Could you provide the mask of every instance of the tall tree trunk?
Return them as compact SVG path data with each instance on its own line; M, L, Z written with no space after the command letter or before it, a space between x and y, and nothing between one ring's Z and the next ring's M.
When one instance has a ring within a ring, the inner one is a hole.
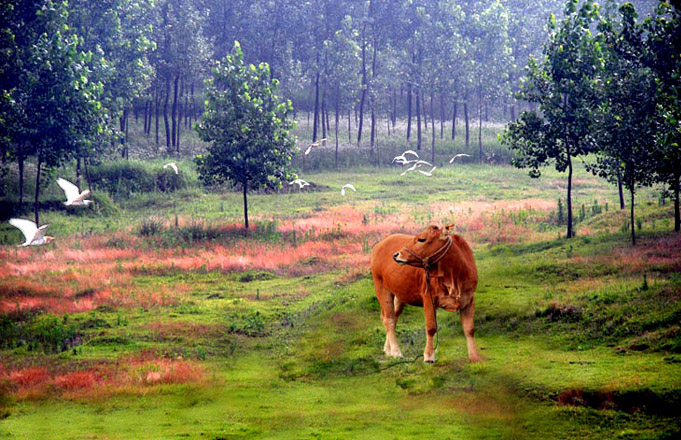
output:
M567 238L574 238L573 224L573 220L572 197L571 199L572 191L572 180L573 172L572 159L569 150L567 154L568 164L568 174L567 197Z
M87 156L83 159L83 163L85 172L85 176L88 187L88 188L92 188L92 183L91 178L89 172Z
M81 160L82 160L80 155L78 155L76 161L76 176L75 183L79 190L81 190Z
M362 47L361 51L362 55L362 85L361 96L359 106L359 117L358 126L357 145L360 145L363 127L363 117L364 105L366 97L368 86L367 82L366 63L366 36L365 38L366 24L362 33Z
M352 110L350 109L348 109L348 117L347 119L348 123L347 128L348 126L348 142L350 143L352 142L351 127L351 116Z
M393 97L392 102L393 106L392 115L392 121L391 119L393 129L395 128L396 122L397 102L397 100L396 91L394 87L392 89L392 95Z
M432 138L431 143L431 162L435 165L435 142L436 132L435 128L434 109L434 94L431 89L430 100L431 123Z
M625 202L624 198L622 181L620 172L618 170L617 177L617 182L619 198L620 205L620 209L623 210L625 209Z
M326 108L326 90L324 90L322 94L321 107L321 120L322 134L322 138L327 138L327 124L326 117L327 119Z
M467 147L469 146L470 132L469 128L468 107L468 102L467 97L463 105L464 111L465 133L465 146Z
M442 94L440 94L440 139L443 140L444 138L444 129L445 109L444 100Z
M677 174L674 178L673 193L674 191L674 218L675 216L674 228L675 232L679 232L681 229L681 222L680 199L681 177Z
M246 234L248 234L249 225L248 214L247 192L248 188L246 183L245 182L242 184L243 190L244 212L245 226Z
M126 119L126 115L127 109L124 109L122 114L119 118L119 129L121 133L120 137L121 155L122 158L127 158L127 148L125 136Z
M40 186L40 182L42 163L42 152L40 148L37 157L36 183L35 188L34 211L36 227L40 227L39 218L39 202Z
M454 140L456 139L456 127L457 111L457 107L458 107L456 99L453 100L452 122L451 139Z
M319 82L320 72L317 72L315 82L315 102L314 106L313 127L313 137L312 142L316 142L317 138L318 127L319 113Z
M170 127L168 119L168 108L170 92L170 80L168 77L166 80L166 91L164 99L163 111L163 115L166 135L166 148L168 153L172 152L171 151L171 136Z
M144 107L144 111L143 118L144 116L143 123L143 132L146 136L148 132L148 116L149 108L148 110L149 104L149 100L145 98Z
M510 115L511 121L515 121L516 120L515 113L515 101L514 99L510 107Z
M421 125L420 98L420 92L418 87L415 94L416 107L417 127L417 150L421 150L421 139L422 141Z
M482 91L480 87L478 89L478 120L479 124L478 136L479 152L479 156L480 164L484 163L483 162L483 158L482 135Z
M19 173L19 201L20 205L23 204L24 192L24 166L25 160L24 156L20 153L17 158Z
M195 109L194 92L194 83L192 80L190 90L190 101L189 122L189 127L192 127L192 120L194 116ZM294 119L297 117L294 113ZM294 108L294 112L295 112L295 106Z
M410 139L411 130L412 108L412 87L411 82L409 85L408 83L407 96L407 141L411 140Z
M173 147L176 147L176 135L178 123L178 94L179 74L176 74L173 83L173 99L171 113L172 132L171 133L171 143ZM179 149L175 151L179 156Z
M631 232L632 245L636 245L635 221L635 212L634 214L635 206L635 190L633 184L630 190L631 203L630 210Z
M336 90L335 114L335 168L338 169L338 159L339 141L338 137L339 129L339 123L340 101L340 87L338 84Z
M376 135L376 128L375 105L375 98L372 93L370 95L371 117L371 121L370 146L372 153L375 147ZM377 47L376 40L374 37L373 45L372 68L372 83L376 81L377 68L376 64L377 60Z
M158 87L156 87L155 98L155 143L158 148L159 142L159 128L160 106L160 97L158 91Z
M425 132L428 128L427 106L426 105L425 93L420 93L421 101L421 107L423 115L422 121L423 121L424 130Z

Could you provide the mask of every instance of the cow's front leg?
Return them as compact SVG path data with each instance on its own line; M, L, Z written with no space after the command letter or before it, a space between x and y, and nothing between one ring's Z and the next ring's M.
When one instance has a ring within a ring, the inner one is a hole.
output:
M460 316L463 330L466 338L469 358L472 363L479 362L482 360L477 350L474 340L474 302L472 299L471 302L464 308L460 310Z
M383 291L381 297L381 315L382 321L386 330L386 340L384 346L384 351L387 356L396 357L401 357L403 356L397 342L395 331L397 321L397 317L395 313L394 304L393 300L394 296L391 292Z
M423 305L426 324L426 346L424 352L424 362L429 363L434 363L435 359L433 342L434 336L437 332L436 313L436 308L432 298L427 294L423 299Z

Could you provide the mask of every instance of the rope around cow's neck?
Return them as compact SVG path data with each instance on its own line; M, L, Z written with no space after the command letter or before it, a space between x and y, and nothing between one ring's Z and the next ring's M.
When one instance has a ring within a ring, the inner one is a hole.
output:
M415 267L419 267L425 269L425 274L426 280L424 293L427 294L430 300L434 316L435 324L435 331L436 341L433 350L436 351L439 346L439 336L437 320L437 310L435 307L434 302L430 288L430 269L441 260L442 260L452 246L452 240L451 236L447 236L447 242L430 256L423 258L418 255L407 247L402 248L420 261L413 263L405 263Z

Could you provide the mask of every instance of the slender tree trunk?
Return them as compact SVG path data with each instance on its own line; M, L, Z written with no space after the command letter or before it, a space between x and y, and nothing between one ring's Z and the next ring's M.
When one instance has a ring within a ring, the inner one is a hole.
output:
M392 97L393 97L392 101L393 106L392 115L392 126L394 130L396 123L397 102L397 100L396 91L394 87L392 89Z
M182 113L184 121L184 127L185 129L189 128L189 91L187 86L183 84L182 90L185 100L184 98L184 103ZM186 81L184 79L183 83Z
M421 120L420 101L421 103L419 90L417 87L415 95L416 106L417 128L417 150L421 150L422 133L421 130Z
M358 126L357 145L360 145L362 135L363 125L363 118L364 106L368 87L367 83L366 66L366 43L365 38L363 38L362 49L362 88L360 101L359 106L359 117Z
M372 153L375 147L376 135L376 127L375 104L375 98L372 93L370 95L371 117L371 121L370 146ZM377 60L377 45L374 37L373 45L372 68L372 83L376 80L377 68L376 64Z
M510 115L511 121L515 121L516 120L515 113L515 103L513 102L510 107Z
M171 122L172 126L171 139L171 143L173 147L176 147L176 135L178 123L178 94L179 74L177 74L174 79L173 84L173 97L171 113ZM175 151L179 156L179 149Z
M681 231L681 222L680 199L681 176L677 175L674 179L673 191L674 193L674 218L675 216L674 228L675 232Z
M408 83L407 96L407 141L411 140L410 139L411 130L412 108L412 85Z
M42 156L40 148L38 154L37 168L36 175L35 195L34 204L34 210L35 220L36 226L40 227L39 216L39 205L40 183L42 163Z
M457 107L458 107L456 99L453 100L452 122L451 139L454 140L456 139L456 127L457 111Z
M431 90L430 99L431 124L432 137L431 142L431 162L435 165L435 140L436 134L434 114L434 94Z
M351 116L352 110L350 109L348 109L348 117L347 119L348 123L347 128L348 126L348 142L350 143L352 142L351 127Z
M160 97L158 91L158 87L156 87L155 96L155 143L158 148L159 142L159 130L160 102Z
M617 177L617 182L619 196L620 208L622 210L626 209L625 208L625 203L623 189L622 180L620 174L618 170Z
M82 159L81 159L80 155L78 155L76 161L76 176L75 183L79 190L81 190L81 163Z
M630 211L631 231L632 245L636 245L635 221L635 191L633 185L630 191L631 202Z
M468 106L467 107L468 102L467 97L463 105L464 111L465 133L465 146L468 147L469 145L470 134L469 129Z
M144 108L144 112L143 117L144 115L143 126L143 132L146 136L148 133L148 117L149 109L148 109L150 100L149 102L148 98L147 100L145 100Z
M326 90L324 90L322 94L321 107L321 120L322 134L322 138L327 138L327 127L326 100Z
M478 119L479 125L478 136L479 152L480 164L484 163L483 162L483 158L482 135L482 91L480 87L478 89Z
M190 91L190 100L189 121L189 127L192 127L192 121L194 114L195 110L194 91L194 83L192 80ZM295 106L294 109L294 119L296 118L295 111Z
M243 190L244 212L245 225L245 229L246 235L248 234L249 226L248 213L247 192L248 188L246 183L242 183Z
M319 79L321 73L317 72L315 82L315 102L314 106L313 127L313 137L312 142L316 142L317 138L318 127L319 113Z
M19 171L19 201L20 205L23 204L24 192L24 166L25 160L23 155L19 154L17 158L18 165Z
M573 223L573 214L571 192L572 194L572 180L573 172L572 159L569 150L567 155L568 163L568 174L567 197L567 238L574 238Z
M85 176L88 187L88 188L92 188L92 183L91 178L89 172L87 156L83 159L83 163L85 172Z
M428 125L427 109L426 102L425 93L421 93L420 95L421 99L421 107L423 115L422 122L423 120L424 131L428 129Z
M335 168L338 169L338 159L339 141L338 137L339 129L339 123L340 101L340 87L338 84L336 90L335 114Z
M442 94L440 94L440 139L443 140L444 138L444 129L445 109L444 100Z
M171 136L170 127L168 119L168 108L170 92L170 80L168 77L166 80L166 91L164 99L163 111L163 115L166 135L166 148L168 153L172 152L171 151Z

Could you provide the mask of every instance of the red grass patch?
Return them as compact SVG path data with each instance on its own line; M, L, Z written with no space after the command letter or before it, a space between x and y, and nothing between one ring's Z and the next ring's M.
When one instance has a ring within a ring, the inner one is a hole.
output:
M125 358L114 362L100 363L87 368L64 372L55 366L52 372L46 367L32 367L20 368L9 371L0 368L0 383L5 383L7 392L18 400L39 399L56 396L72 399L78 399L94 397L104 397L116 394L146 392L140 386L147 388L165 384L183 384L188 383L199 384L207 382L207 373L204 367L191 360L159 358L150 359L145 353L136 358Z

